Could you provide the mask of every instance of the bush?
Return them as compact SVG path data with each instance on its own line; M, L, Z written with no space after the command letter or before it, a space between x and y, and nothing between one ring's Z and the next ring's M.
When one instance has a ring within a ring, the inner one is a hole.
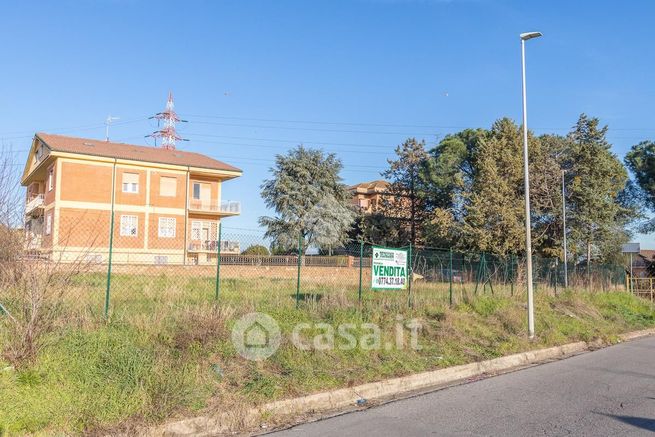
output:
M243 255L251 255L266 256L271 255L269 251L265 246L261 245L251 245L242 252Z

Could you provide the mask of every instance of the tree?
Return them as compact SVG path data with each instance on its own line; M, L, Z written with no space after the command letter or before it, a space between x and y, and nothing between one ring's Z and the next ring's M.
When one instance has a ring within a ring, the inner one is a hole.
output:
M568 221L571 229L571 250L580 254L584 249L588 273L590 274L591 261L594 254L600 258L606 258L608 253L618 252L618 244L627 240L625 226L631 219L630 212L620 201L620 195L625 188L628 180L626 169L611 151L611 146L606 139L607 126L600 127L599 120L582 114L573 129L569 134L569 138L572 142L572 147L567 157L570 179L567 206ZM613 242L612 247L606 246L609 241Z
M566 137L558 135L543 135L535 139L529 137L531 214L533 246L535 251L539 254L546 257L563 257L562 173L567 153L572 149L572 141ZM564 176L570 179L570 171Z
M428 201L432 206L432 214L427 231L427 239L432 245L445 246L456 246L465 250L487 250L495 253L520 252L524 246L523 238L518 242L518 229L524 226L524 212L522 154L522 130L514 123L507 118L496 121L491 130L479 129L467 129L447 136L431 151L427 166ZM561 163L563 152L567 147L568 139L558 136L543 136L538 138L529 133L529 149L531 189L531 204L533 232L533 248L537 252L547 256L561 255L561 193L560 189ZM504 243L499 240L508 236L504 231L495 236L482 228L496 221L504 214L504 219L500 221L513 228L514 236ZM510 209L499 208L499 204L512 205ZM507 180L507 173L511 167L513 175ZM499 192L495 187L504 187L505 193ZM497 205L494 199L501 201Z
M350 233L350 239L353 241L363 241L368 244L395 247L407 245L407 236L403 233L398 225L398 221L388 218L381 213L375 211L369 214L360 212L357 216L353 227Z
M242 255L249 255L266 256L270 255L269 249L262 245L251 245L242 252Z
M406 240L415 246L419 239L422 241L423 227L429 217L430 209L427 200L427 192L425 184L425 174L428 157L424 141L418 141L414 138L409 138L395 149L397 160L388 159L389 169L383 172L382 176L390 181L389 194L384 197L381 212L386 217L396 220L403 235L408 234Z
M473 179L476 173L476 169L472 159L478 149L480 141L488 137L489 131L482 129L466 129L462 131L447 135L437 146L430 150L425 173L426 182L429 193L429 201L434 208L450 210L455 218L459 219L463 216L461 199L463 195L471 190Z
M432 212L431 217L426 227L426 243L438 247L461 245L460 239L465 215L465 199L472 190L473 180L476 173L473 158L481 140L489 136L489 131L482 129L466 129L462 131L448 135L436 146L430 150L424 175L427 194L426 200Z
M630 184L627 188L631 198L635 199L634 203L642 204L652 212L655 212L655 142L649 141L643 141L633 146L624 159L625 164L635 177L635 184ZM655 219L652 219L641 225L640 230L643 232L651 232L655 230Z
M522 154L522 142L519 128L510 120L505 118L495 122L488 136L480 141L471 158L471 165L475 170L472 180L472 191L464 196L464 218L462 230L463 243L468 248L503 255L515 252L524 246L524 214L522 186L523 175Z
M321 150L309 149L301 145L284 155L276 155L276 166L271 169L273 177L262 184L261 195L266 205L278 214L274 217L264 216L259 218L259 223L267 228L265 236L272 239L273 246L284 249L291 249L297 246L300 237L303 251L310 246L323 247L343 245L347 240L348 232L354 222L355 214L350 203L350 195L346 187L341 181L339 174L343 163L333 154L324 155Z

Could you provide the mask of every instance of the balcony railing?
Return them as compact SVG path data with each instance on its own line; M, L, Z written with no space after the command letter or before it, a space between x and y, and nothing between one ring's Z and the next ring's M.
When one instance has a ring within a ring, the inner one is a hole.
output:
M37 208L43 206L44 200L44 195L42 194L38 194L30 199L26 204L25 213L28 214L30 213Z
M198 211L209 212L214 212L226 214L232 214L236 215L241 213L241 205L239 201L223 201L219 203L217 202L204 202L200 200L196 199L192 199L189 205L189 209Z
M218 245L218 241L206 240L208 241L193 242L193 241L189 243L188 250L190 252L198 252L202 251L207 252L216 252ZM237 241L221 241L221 253L240 253L240 243Z

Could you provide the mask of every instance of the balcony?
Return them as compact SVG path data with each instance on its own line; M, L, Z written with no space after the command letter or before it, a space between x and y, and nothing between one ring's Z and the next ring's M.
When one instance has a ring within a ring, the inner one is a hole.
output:
M25 242L24 245L26 250L36 250L41 249L43 245L42 242L42 237L39 235L33 235L27 237Z
M208 241L190 242L188 248L188 252L211 252L215 253L217 250L218 241L206 240ZM240 252L240 243L237 241L221 241L221 246L220 253L239 254Z
M28 215L37 210L38 209L43 207L44 200L44 196L43 194L39 194L37 195L32 197L26 204L25 210L25 214Z
M191 199L189 203L189 210L195 212L216 214L226 216L239 215L241 211L241 202L235 201L209 202L196 199Z

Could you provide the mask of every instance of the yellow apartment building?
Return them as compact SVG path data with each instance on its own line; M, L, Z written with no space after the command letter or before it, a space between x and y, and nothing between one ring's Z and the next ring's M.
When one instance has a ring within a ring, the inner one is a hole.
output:
M157 264L203 264L216 262L218 247L218 226L222 219L240 214L240 202L221 200L222 182L242 176L241 170L228 164L198 153L42 133L37 133L33 140L21 181L26 190L25 229L28 249L34 253L64 260L86 259L96 262L106 262L111 239L113 248L112 261L116 263ZM239 242L221 241L220 253L239 253Z

